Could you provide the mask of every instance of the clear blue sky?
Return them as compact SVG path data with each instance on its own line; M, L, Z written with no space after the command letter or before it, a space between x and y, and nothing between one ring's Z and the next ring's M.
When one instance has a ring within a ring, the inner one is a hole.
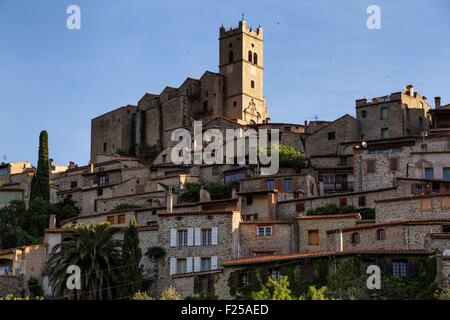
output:
M315 118L332 120L346 113L354 114L354 99L378 96L402 90L403 85L410 83L431 102L439 94L445 103L450 103L450 0L424 1L383 1L379 0L337 1L301 0L267 1L216 1L206 0L152 1L60 0L46 1L0 0L0 162L5 154L8 161L29 160L36 163L39 131L45 129L49 131L50 155L58 163L67 163L71 159L82 165L88 161L90 148L90 119L122 105L136 104L145 92L160 92L166 85L179 86L187 76L200 77L205 70L218 71L218 34L220 25L236 26L243 12L249 25L264 27L265 47L265 94L273 122L302 122ZM67 30L66 25L66 7L71 4L80 5L82 14L82 30ZM366 9L371 3L381 6L382 29L369 31L366 27Z

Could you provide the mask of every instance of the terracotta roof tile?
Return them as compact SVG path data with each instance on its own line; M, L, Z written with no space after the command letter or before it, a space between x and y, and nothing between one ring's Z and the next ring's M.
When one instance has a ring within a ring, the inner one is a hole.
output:
M430 252L426 250L406 250L400 249L398 250L393 249L389 250L352 250L337 252L339 251L322 251L303 253L298 253L278 255L274 255L254 257L248 257L233 259L224 262L223 265L228 267L233 266L264 263L277 262L298 260L306 258L315 258L329 256L341 256L357 254L430 254Z

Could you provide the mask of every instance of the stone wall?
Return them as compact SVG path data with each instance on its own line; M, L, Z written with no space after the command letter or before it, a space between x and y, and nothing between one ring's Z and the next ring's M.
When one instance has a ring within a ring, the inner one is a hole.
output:
M18 276L0 275L0 297L2 297L6 295L11 294L15 296L20 296L22 292L23 288L23 277Z
M274 222L256 222L242 222L239 227L241 256L253 256L256 254L268 253L266 254L285 254L295 252L295 246L294 239L295 235L294 226L292 223L272 221ZM272 236L258 236L257 231L258 227L272 227Z
M310 252L326 250L328 249L327 235L326 231L341 228L353 227L361 218L359 214L344 214L340 215L307 216L305 216L297 219L299 237L298 235L298 252ZM312 230L318 231L318 236L319 242L316 244L309 244L309 231L314 231Z

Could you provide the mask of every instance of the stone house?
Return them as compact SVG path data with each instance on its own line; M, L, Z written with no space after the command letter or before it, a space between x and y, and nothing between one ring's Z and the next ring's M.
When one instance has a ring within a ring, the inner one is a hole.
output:
M170 212L159 214L158 219L159 231L158 242L165 250L166 254L164 260L159 263L159 273L157 286L160 291L172 284L183 297L203 294L214 293L217 287L216 279L223 270L223 263L228 260L239 256L239 223L241 218L239 211L187 211L185 212Z
M285 254L297 251L296 248L295 237L296 235L294 223L291 221L277 221L263 220L261 221L242 221L239 226L240 256L244 257L249 256L259 256Z
M307 215L297 218L296 222L298 226L298 248L297 252L311 252L329 250L326 231L338 228L342 228L353 227L357 225L357 223L361 221L361 216L357 213L353 213L351 214Z
M360 127L362 139L367 140L372 140L406 136L419 134L421 132L430 128L431 117L428 113L430 110L430 106L425 98L415 91L413 85L407 85L402 92L396 92L386 96L372 98L371 100L363 99L356 100L356 114Z

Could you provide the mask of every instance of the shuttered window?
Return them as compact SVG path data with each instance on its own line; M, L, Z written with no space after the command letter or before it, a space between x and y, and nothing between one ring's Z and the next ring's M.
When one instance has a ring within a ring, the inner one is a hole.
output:
M188 242L188 230L184 229L182 230L178 230L177 236L178 242L178 246L187 246Z
M115 224L115 217L113 214L112 216L108 216L107 218L107 222L111 224Z
M119 215L118 216L118 224L125 224L126 220L126 218L125 214L121 214Z
M421 199L421 205L422 211L431 211L432 209L432 200L431 198L427 198L425 199Z
M308 230L308 244L311 245L319 245L320 241L319 236L319 230Z
M376 171L376 161L374 160L368 160L366 161L367 173L375 173Z

